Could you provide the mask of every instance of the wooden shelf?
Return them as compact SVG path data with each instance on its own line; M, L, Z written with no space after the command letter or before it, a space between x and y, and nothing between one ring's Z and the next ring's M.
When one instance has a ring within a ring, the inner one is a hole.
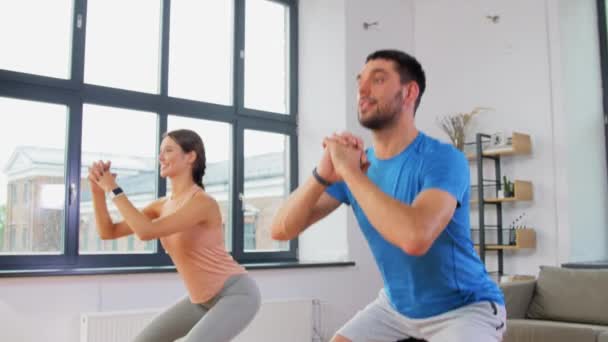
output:
M486 244L485 247L486 250L515 250L529 248L536 248L536 236L535 231L531 228L526 228L522 229L514 229L516 242L515 245L508 245ZM475 247L478 251L479 245L476 243Z
M531 142L530 135L527 134L514 132L511 137L512 143L508 146L496 148L490 148L483 151L483 156L490 157L498 156L521 155L531 154ZM467 153L467 159L470 161L474 161L476 157L476 153Z
M487 203L501 203L508 202L527 201L531 201L533 198L533 186L531 181L514 180L514 197L496 198L486 198L483 200ZM479 200L475 199L471 199L471 204L477 204Z

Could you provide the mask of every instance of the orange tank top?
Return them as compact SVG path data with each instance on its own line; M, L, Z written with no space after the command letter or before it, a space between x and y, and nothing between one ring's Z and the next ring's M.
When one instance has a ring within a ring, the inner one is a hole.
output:
M235 261L225 248L223 230L221 226L212 227L199 224L195 226L186 228L176 233L160 238L161 244L170 256L188 291L189 296L192 303L203 303L213 298L222 288L226 280L233 275L246 273L245 269ZM183 196L184 200L178 202L169 198L164 203L159 216L163 217L169 215L177 210L197 193L203 191L199 186L194 185L191 191Z

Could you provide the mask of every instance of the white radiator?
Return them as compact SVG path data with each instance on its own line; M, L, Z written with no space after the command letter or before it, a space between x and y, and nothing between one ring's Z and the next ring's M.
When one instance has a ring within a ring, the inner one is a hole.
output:
M313 341L314 322L313 317L313 300L307 299L294 299L292 300L268 301L263 303L257 315L248 327L233 341L240 342L256 342L260 341L269 342L282 342L286 341L295 342L309 342ZM144 326L157 314L159 310L143 310L141 311L130 311L87 313L81 315L80 336L80 342L130 342Z
M80 342L122 342L131 341L144 326L149 323L154 316L158 313L158 310L143 310L139 311L128 311L106 312L86 313L81 315L80 334Z

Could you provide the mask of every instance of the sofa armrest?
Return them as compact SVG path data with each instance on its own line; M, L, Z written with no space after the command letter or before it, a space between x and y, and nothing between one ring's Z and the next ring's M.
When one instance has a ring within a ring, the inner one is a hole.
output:
M523 319L526 317L526 313L533 296L536 284L536 280L528 280L524 281L514 281L500 284L500 286L503 291L505 299L505 304L508 318Z

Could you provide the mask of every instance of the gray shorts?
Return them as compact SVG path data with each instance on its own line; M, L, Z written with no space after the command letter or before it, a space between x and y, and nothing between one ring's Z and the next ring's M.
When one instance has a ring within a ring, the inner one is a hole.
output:
M422 339L432 342L473 342L502 341L502 337L506 329L506 311L503 305L487 301L474 303L436 316L422 319L411 319L401 314L392 307L383 288L379 294L378 298L371 303L364 309L360 311L336 333L355 342L393 342L411 337Z

